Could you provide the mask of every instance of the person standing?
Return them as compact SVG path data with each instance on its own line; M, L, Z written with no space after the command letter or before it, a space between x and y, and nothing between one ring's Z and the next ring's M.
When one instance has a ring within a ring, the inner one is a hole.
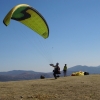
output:
M63 69L64 77L67 75L67 64L65 64Z

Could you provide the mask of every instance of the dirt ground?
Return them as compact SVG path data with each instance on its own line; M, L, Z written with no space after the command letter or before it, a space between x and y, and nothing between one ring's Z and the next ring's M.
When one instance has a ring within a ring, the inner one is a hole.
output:
M33 80L21 81L2 82L0 82L0 100L100 100L100 75L89 75L87 76L75 76L61 77L57 79L52 78L44 79Z

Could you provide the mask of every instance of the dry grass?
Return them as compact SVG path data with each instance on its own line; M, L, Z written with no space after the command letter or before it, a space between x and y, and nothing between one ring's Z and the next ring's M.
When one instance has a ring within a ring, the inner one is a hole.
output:
M0 100L100 100L100 75L90 75L88 76L75 76L63 77L56 79L56 80L52 78L53 79L43 79L35 80L23 81L5 82L0 82Z

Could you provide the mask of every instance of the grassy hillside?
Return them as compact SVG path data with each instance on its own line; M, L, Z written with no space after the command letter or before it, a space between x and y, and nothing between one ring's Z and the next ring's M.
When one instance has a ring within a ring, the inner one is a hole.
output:
M33 80L25 81L18 81L4 82L0 82L0 100L100 100L100 75L90 75L88 76L75 76L63 77L56 79L56 80L52 78L44 79Z

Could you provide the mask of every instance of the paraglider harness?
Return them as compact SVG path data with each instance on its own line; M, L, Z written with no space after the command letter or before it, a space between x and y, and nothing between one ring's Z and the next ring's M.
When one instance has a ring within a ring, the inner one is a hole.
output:
M57 74L61 74L60 71L60 67L58 66L52 71Z

